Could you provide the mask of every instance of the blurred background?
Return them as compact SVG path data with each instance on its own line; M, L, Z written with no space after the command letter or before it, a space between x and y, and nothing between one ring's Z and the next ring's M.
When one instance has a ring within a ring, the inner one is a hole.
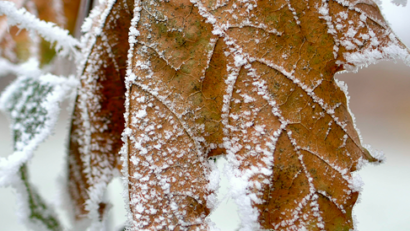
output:
M354 209L358 230L365 231L383 231L387 230L402 231L410 231L410 68L400 62L385 62L370 66L356 73L340 74L335 77L346 82L349 88L350 102L350 107L356 118L357 125L363 138L364 144L370 144L372 148L384 152L387 159L385 163L377 166L369 165L365 167L359 172L365 184L358 202ZM29 167L32 182L36 185L40 193L51 203L58 204L61 186L61 178L66 170L65 161L65 152L69 123L69 114L64 105L54 135L41 145L30 162ZM387 20L398 36L410 48L410 6L402 7L395 6L388 1L383 1L382 10ZM232 231L237 228L239 221L233 201L223 196L227 193L227 182L224 176L218 197L222 200L218 209L210 217L222 231ZM18 221L16 214L15 196L10 188L0 188L0 231L17 231L26 229ZM125 220L125 211L122 196L122 185L117 178L110 184L108 196L113 198L115 203L111 211L112 217L111 222L114 231L119 229ZM0 156L4 157L12 153L12 141L8 122L4 115L0 114ZM4 89L13 79L3 77L0 81L0 89ZM218 163L221 170L225 162L221 158ZM62 220L67 224L67 219Z

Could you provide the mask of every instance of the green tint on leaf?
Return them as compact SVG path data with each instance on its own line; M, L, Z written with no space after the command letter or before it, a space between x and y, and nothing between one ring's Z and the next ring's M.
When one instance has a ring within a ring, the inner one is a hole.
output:
M49 44L51 43L43 39L42 41L41 39L41 56L40 63L41 67L48 64L52 61L56 54L56 52L53 44Z
M20 81L18 88L13 93L10 97L6 107L11 117L13 123L12 127L14 138L14 150L19 151L32 141L42 130L46 129L46 121L49 120L47 110L42 103L45 98L52 92L53 87L48 84L42 84L36 79L28 78Z
M28 195L29 215L29 219L35 222L41 222L45 226L46 226L48 230L57 231L63 230L58 220L55 216L54 212L49 209L46 203L43 198L39 195L37 191L32 185L29 181L28 176L28 169L25 163L20 169L20 176Z
M56 231L63 230L52 208L51 209L29 181L26 163L31 159L34 151L38 146L42 142L48 137L52 130L58 117L60 109L59 104L66 96L69 91L75 86L75 82L71 79L54 76L50 74L39 76L40 72L35 67L30 77L20 77L5 90L0 99L0 109L8 115L11 121L11 128L13 133L14 143L14 153L7 158L0 158L0 185L12 185L16 190L16 195L22 217L23 222L35 227L39 227L40 230L49 230Z

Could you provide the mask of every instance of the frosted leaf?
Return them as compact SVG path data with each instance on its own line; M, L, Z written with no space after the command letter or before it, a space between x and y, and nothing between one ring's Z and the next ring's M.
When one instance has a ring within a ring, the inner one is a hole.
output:
M138 230L160 230L165 228L187 230L194 229L205 230L209 227L206 218L215 205L212 201L216 182L207 158L225 153L229 163L228 172L232 186L231 193L238 205L242 222L240 230L272 229L277 230L320 230L349 229L354 227L351 213L360 188L359 181L351 175L364 161L373 162L380 161L363 147L349 111L345 90L333 77L336 72L355 69L382 60L399 58L409 62L409 50L397 39L384 21L376 4L372 1L221 1L194 0L190 1L136 1L134 16L128 39L130 43L126 83L126 127L123 134L123 173L127 177L129 201L132 217L131 228Z
M204 22L193 6L178 8L178 4L174 3L156 2L152 6L149 2L136 2L133 25L130 31L129 41L132 45L130 50L127 83L126 115L127 127L123 137L125 142L123 153L123 159L129 158L130 161L124 161L124 174L128 179L128 192L131 215L130 228L137 230L200 230L215 229L214 225L206 217L216 204L215 190L218 186L218 179L212 163L208 163L208 157L204 152L203 139L195 134L185 119L192 115L190 110L183 112L177 107L171 103L173 99L181 96L151 84L158 80L158 84L164 84L168 82L157 79L154 68L162 66L164 77L180 79L178 71L184 71L183 66L187 63L194 66L196 62L202 66L207 64L216 40L210 41L213 36L211 32L211 27ZM189 42L186 50L173 50L185 43L184 39L177 40L173 37L161 37L158 31L182 34L183 23L190 31L191 41L200 41L199 43ZM204 75L204 69L196 69L191 76ZM179 86L183 88L195 83L181 81ZM172 26L168 28L167 20L172 20ZM204 130L203 125L198 124L198 129ZM202 27L206 28L205 33L200 32ZM176 82L169 82L171 86L175 86ZM177 56L168 59L173 54ZM198 62L197 57L202 57ZM238 56L237 62L241 63ZM184 18L184 22L179 19Z
M68 189L71 201L73 205L75 222L79 224L86 223L91 225L91 230L99 230L103 227L107 217L106 215L110 206L104 197L107 185L111 180L120 163L118 153L121 147L121 134L124 129L124 111L125 75L126 57L129 46L127 41L131 18L132 6L128 6L126 1L110 1L103 2L93 10L83 28L86 33L82 41L84 45L83 53L84 59L79 69L81 84L79 88L72 119L69 148L68 166L69 170L68 179Z
M77 83L74 79L59 77L48 74L39 76L40 72L36 67L35 63L29 63L24 65L28 68L24 70L33 72L27 72L28 76L21 76L10 85L3 93L0 99L0 109L7 114L11 122L11 128L14 140L14 152L6 158L0 158L0 186L12 186L16 191L18 206L18 215L20 220L29 227L34 230L52 230L54 231L63 230L54 212L41 197L29 181L27 173L26 163L32 156L34 151L42 141L44 141L51 133L57 119L60 110L59 105L69 92L73 90ZM24 71L16 71L22 74Z
M15 190L17 206L17 214L19 221L23 223L27 227L31 230L38 231L60 231L64 230L58 218L56 213L52 207L38 194L37 190L29 181L28 176L28 172L26 164L25 164L20 167L18 174L13 176L13 182L11 185Z
M14 153L6 158L0 158L0 185L8 184L10 176L17 173L20 166L32 157L33 152L44 139L50 134L57 119L60 110L59 104L65 98L67 93L75 87L76 82L73 78L68 79L47 74L39 76L21 76L10 85L3 93L0 99L0 109L7 114L10 119L14 140ZM39 74L35 72L31 74Z
M25 60L30 52L21 52L29 50L32 51L31 47L34 47L29 42L34 43L35 37L34 35L31 39L26 31L16 31L19 30L17 27L10 27L7 23L7 17L3 15L4 16L0 16L0 55L5 58L13 62L16 62L20 60ZM25 2L17 0L14 0L16 8L21 8Z
M14 63L18 63L27 60L27 58L36 57L40 60L41 65L50 64L56 54L55 47L55 43L48 42L42 38L33 30L27 30L16 26L8 25L8 17L5 15L0 16L0 56L9 60ZM72 1L52 0L31 0L27 1L23 0L12 0L12 1L17 9L23 8L40 20L54 23L59 26L68 30L73 34L74 26L77 15L77 12L81 1L77 0Z
M9 26L16 25L21 29L25 29L31 32L35 32L37 33L46 40L51 43L57 42L55 48L58 53L63 56L73 55L76 56L77 54L77 50L80 46L80 43L74 38L70 36L67 30L62 29L53 23L40 20L37 17L30 13L24 8L18 9L15 7L14 3L5 1L0 1L0 15L7 15L7 21Z

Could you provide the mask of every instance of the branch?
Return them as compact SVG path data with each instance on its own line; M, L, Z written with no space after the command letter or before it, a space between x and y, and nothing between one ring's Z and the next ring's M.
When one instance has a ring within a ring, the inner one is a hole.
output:
M2 58L0 58L0 78L12 74L10 75L23 76L37 76L41 74L41 70L39 68L39 64L37 60L33 58L30 59L24 63L18 64L11 63L11 62L6 59Z

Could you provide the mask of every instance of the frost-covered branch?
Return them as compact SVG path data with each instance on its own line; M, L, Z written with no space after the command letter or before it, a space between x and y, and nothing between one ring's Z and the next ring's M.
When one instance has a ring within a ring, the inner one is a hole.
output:
M39 64L37 59L32 58L27 61L27 62L20 64L16 64L12 63L6 59L0 58L0 77L3 77L12 74L12 75L21 76L38 76L41 72L41 71L38 67Z
M0 21L0 38L3 38L4 35L7 30L8 26L7 25L7 20L4 20L4 19ZM15 0L11 2L14 2L17 9L21 8L25 2L26 1L20 0Z
M0 15L6 15L8 20L8 24L17 26L21 29L25 29L31 32L36 32L49 42L53 43L56 42L56 51L62 56L66 56L72 54L76 55L80 46L80 42L76 39L69 35L69 32L59 27L55 24L50 22L46 22L39 19L35 16L24 9L17 9L14 4L10 2L0 1Z

